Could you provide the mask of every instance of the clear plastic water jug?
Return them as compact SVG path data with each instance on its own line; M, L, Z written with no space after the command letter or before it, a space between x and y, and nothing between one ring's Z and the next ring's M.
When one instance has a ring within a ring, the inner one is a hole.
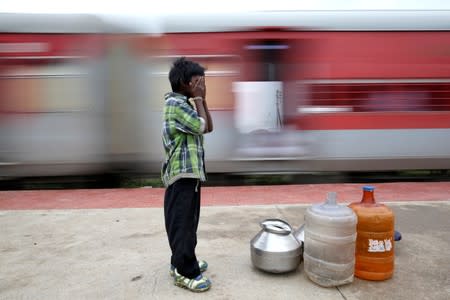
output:
M356 230L357 218L354 212L349 207L336 204L336 193L332 192L328 194L325 204L315 205L308 208L305 214L304 245L304 251L303 255L305 272L309 279L318 284L325 287L336 286L346 284L352 282L354 275Z

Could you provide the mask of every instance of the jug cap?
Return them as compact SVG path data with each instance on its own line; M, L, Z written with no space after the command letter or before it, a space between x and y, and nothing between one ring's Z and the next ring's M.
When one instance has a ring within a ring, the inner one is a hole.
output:
M363 189L363 191L369 191L370 192L374 191L374 187L372 186L364 186Z
M347 216L351 216L354 214L352 209L345 205L341 205L337 204L336 197L337 199L337 193L335 192L330 192L327 194L327 198L325 202L321 204L316 204L314 205L309 209L313 212L321 215L330 216L343 217Z

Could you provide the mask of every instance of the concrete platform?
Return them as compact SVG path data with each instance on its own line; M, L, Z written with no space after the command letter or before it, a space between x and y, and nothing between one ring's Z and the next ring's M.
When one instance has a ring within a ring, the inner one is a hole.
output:
M205 188L198 237L197 256L209 262L210 267L205 273L214 282L211 290L203 294L196 294L173 286L168 273L169 249L165 232L161 198L157 205L149 200L137 202L127 197L130 193L147 199L162 197L163 189L48 191L18 191L0 192L0 299L240 299L450 299L450 183L436 183L430 193L425 193L433 184L402 183L398 184L376 184L376 197L394 209L396 217L396 228L402 232L403 240L395 244L396 264L394 276L390 280L374 282L355 279L353 283L337 288L323 288L313 283L305 276L302 263L295 272L275 275L261 272L251 265L249 241L260 230L259 222L266 218L283 218L295 228L302 224L305 210L312 203L323 200L327 191L337 191L342 204L360 200L360 185L324 185L222 188ZM263 203L250 198L246 204L242 195L252 196L258 195L273 202ZM235 203L224 199L243 199ZM294 203L283 203L288 197ZM308 202L298 201L306 196Z

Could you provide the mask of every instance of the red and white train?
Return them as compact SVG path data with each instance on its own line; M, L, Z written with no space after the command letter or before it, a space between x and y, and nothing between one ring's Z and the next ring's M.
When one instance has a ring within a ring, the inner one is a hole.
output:
M205 137L208 172L216 173L358 171L430 169L450 169L450 11L301 11L295 12L259 12L232 14L166 15L146 20L145 25L96 15L0 14L0 172L3 177L70 175L134 171L158 173L163 156L161 141L161 116L164 93L170 90L167 75L172 61L181 55L191 58L206 66L208 101L215 124L215 131Z

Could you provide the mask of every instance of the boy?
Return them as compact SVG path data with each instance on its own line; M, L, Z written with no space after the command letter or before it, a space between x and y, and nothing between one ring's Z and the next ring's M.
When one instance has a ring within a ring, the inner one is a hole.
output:
M165 151L165 160L162 167L162 179L166 188L164 202L165 225L170 247L172 251L170 273L174 278L174 284L196 292L208 291L211 285L210 280L201 274L208 266L205 261L197 260L195 253L195 249L197 242L197 230L200 212L200 193L201 181L206 181L206 175L204 163L203 134L212 131L213 125L206 101L206 90L204 74L205 68L195 62L180 58L174 62L169 74L169 80L173 91L166 94L163 116L163 129L162 138Z

